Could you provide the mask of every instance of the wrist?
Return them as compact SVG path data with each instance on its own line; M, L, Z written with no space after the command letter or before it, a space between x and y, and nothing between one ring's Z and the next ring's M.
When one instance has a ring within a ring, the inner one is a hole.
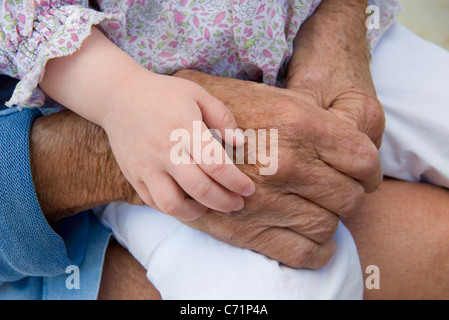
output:
M144 68L139 65L139 66L120 78L118 85L111 89L111 93L104 101L100 111L97 120L93 122L102 127L108 133L112 130L116 130L118 121L131 112L135 112L137 108L138 108L144 104L147 109L153 104L149 103L154 96L152 93L163 76L152 72Z
M334 88L353 84L354 76L359 81L366 80L370 81L371 77L369 65L369 53L366 39L365 10L365 1L333 0L324 0L313 15L302 25L294 44L294 54L290 62L287 78L287 88L312 90L325 82Z
M327 15L334 15L337 19L339 15L340 16L347 19L348 17L353 21L358 21L364 24L366 20L366 9L369 4L369 0L322 0L319 6L314 14L316 16ZM345 19L340 22L345 23Z
M130 185L123 176L112 154L104 131L99 127L68 111L40 118L35 121L30 131L30 157L33 180L37 196L43 212L49 221L54 221L103 204L114 201L122 201L133 202L135 194Z

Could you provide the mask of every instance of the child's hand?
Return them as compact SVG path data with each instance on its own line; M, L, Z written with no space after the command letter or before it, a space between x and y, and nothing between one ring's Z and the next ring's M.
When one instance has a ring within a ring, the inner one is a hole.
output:
M209 208L224 212L238 211L245 205L242 196L249 196L254 193L255 187L251 179L243 173L233 164L229 164L226 153L220 143L214 139L210 142L200 142L202 150L211 143L215 143L222 151L222 155L211 164L205 164L200 155L194 153L192 147L194 143L193 128L194 121L201 121L202 133L210 128L217 129L225 138L225 129L238 129L237 124L232 114L225 105L211 95L200 86L187 80L154 74L145 69L140 76L135 76L136 81L126 84L126 88L114 93L120 97L117 101L102 118L101 124L108 135L112 149L121 170L140 196L148 205L156 207L163 212L182 220L193 220L203 215ZM190 134L190 140L185 148L193 160L188 164L174 164L170 157L171 148L179 142L170 141L171 132L178 129L186 129ZM232 138L235 145L244 145L243 135L235 134ZM186 197L183 190L192 198Z
M206 212L207 207L224 212L239 210L244 204L242 196L250 196L254 191L255 187L252 181L233 164L225 164L225 151L219 164L205 165L194 153L191 157L200 164L175 165L170 159L170 151L175 142L170 141L170 135L174 130L182 128L187 129L192 137L193 121L202 121L202 132L208 130L207 126L219 130L224 138L224 128L237 129L237 124L232 114L223 104L205 91L202 87L187 80L154 74L147 70L114 44L100 31L94 27L91 34L83 43L82 48L73 54L63 57L52 59L47 63L45 75L39 85L50 97L86 119L103 127L107 133L115 157L123 173L146 203L182 220L194 220ZM187 199L182 189L194 199ZM242 139L233 138L235 143Z

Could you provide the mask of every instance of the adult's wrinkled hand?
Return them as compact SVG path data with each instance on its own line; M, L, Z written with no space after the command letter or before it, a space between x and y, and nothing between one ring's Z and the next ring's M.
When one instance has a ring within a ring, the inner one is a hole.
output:
M385 115L381 104L378 100L370 69L369 52L366 38L365 11L368 4L366 1L323 0L316 12L301 26L301 31L295 39L293 56L289 64L286 82L286 87L301 94L311 100L313 104L327 110L333 115L344 121L366 135L380 148L385 127ZM379 185L373 180L374 184L367 185L367 191L374 191Z
M176 76L190 80L199 84L224 103L234 115L241 129L278 129L278 169L274 175L259 175L260 168L266 167L259 162L255 164L240 164L239 168L250 176L256 183L256 194L246 199L246 206L241 212L225 213L211 211L203 217L188 224L218 239L234 245L251 249L295 268L320 268L327 264L335 250L335 244L332 237L336 230L341 216L346 217L356 212L366 190L375 189L383 179L377 148L368 136L362 133L348 122L320 107L308 96L292 90L276 88L257 83L216 77L189 70L177 72ZM247 150L249 154L255 150Z

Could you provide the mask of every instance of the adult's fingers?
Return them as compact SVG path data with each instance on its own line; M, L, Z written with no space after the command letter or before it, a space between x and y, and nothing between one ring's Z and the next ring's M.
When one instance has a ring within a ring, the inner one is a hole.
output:
M317 141L315 148L321 160L337 170L359 181L364 187L366 192L371 192L377 189L380 185L383 179L383 175L378 150L374 143L369 138L369 137L341 121L335 121L335 119L331 119L315 126Z
M365 134L371 139L378 149L381 147L383 134L385 130L385 113L381 103L375 98L370 98L363 96L356 95L355 98L344 98L336 100L328 110L331 113L350 123L353 127Z
M322 210L329 211L344 217L350 216L356 212L365 194L365 189L359 182L349 176L344 174L320 160L315 160L314 162L301 164L296 169L294 176L284 187L291 192L313 203L312 207L304 208L310 211L317 211L313 206L317 206Z
M246 219L243 216L241 224L246 223L254 228L256 226L269 226L289 229L294 232L303 236L318 244L323 244L329 242L332 238L337 230L340 220L339 216L331 212L308 200L291 193L284 193L280 198L279 195L269 196L257 196L266 201L255 215L248 214L261 205L257 200L252 199L244 210L250 210L245 213ZM236 229L246 230L244 236L251 236L247 227L236 224ZM230 219L235 218L234 223L239 213L228 217ZM209 220L212 217L208 216Z
M292 268L297 268L318 269L327 265L335 251L337 246L333 239L323 244L318 244L303 236L286 228L275 228L269 228L260 233L252 242L253 246L251 249L259 252Z
M277 215L279 221L278 226L290 229L292 231L305 237L318 244L323 244L329 242L332 238L337 230L340 219L339 216L313 203L304 199L301 204L297 201L297 207L293 214L287 215Z

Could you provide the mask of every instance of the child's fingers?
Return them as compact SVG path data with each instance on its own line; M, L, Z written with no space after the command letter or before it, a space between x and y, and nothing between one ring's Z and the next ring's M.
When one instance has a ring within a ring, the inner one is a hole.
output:
M239 147L243 146L245 143L245 137L241 129L240 130L232 112L219 100L210 94L205 90L201 90L198 96L197 102L203 116L203 120L209 128L218 130L221 134L225 143Z
M229 157L220 142L219 142L214 138L205 124L202 124L202 133L201 140L194 136L191 148L191 155L196 164L210 177L225 188L233 192L243 196L251 196L255 191L255 186L252 180L238 168Z
M176 182L167 173L156 173L151 175L151 181L148 181L147 186L158 210L166 214L174 217L182 221L192 221L197 219L204 215L207 211L207 208L196 201L185 197L184 193Z
M211 209L223 212L229 212L241 210L244 206L244 202L242 197L223 188L214 181L196 165L188 164L180 164L167 169L167 172L174 178L181 188L195 200Z
M155 207L155 203L151 194L147 186L143 181L139 180L139 182L132 184L136 191L139 196L146 205L151 207Z

